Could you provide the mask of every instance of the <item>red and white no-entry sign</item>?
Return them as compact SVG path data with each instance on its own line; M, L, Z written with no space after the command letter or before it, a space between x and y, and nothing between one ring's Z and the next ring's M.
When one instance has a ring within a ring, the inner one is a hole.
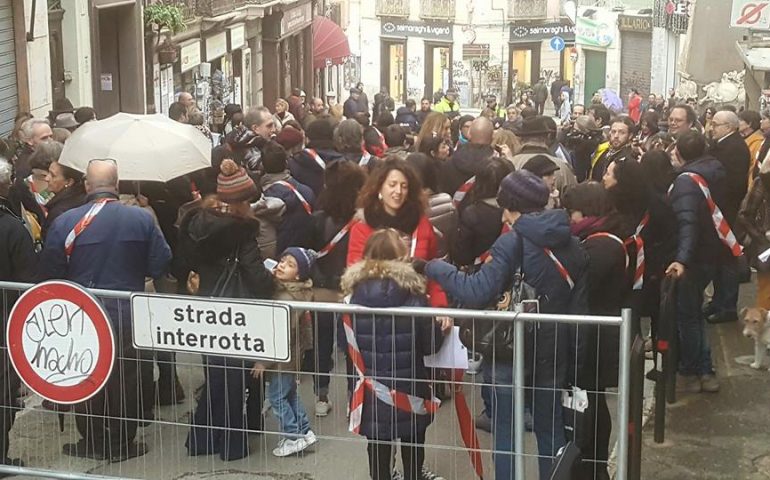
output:
M24 383L33 391L44 398L57 403L68 404L76 403L89 399L104 387L112 371L115 353L114 337L110 321L100 302L86 290L74 283L56 280L41 283L23 293L12 309L8 320L6 336L9 354L12 364Z
M766 29L770 28L770 0L733 0L731 20L731 27L758 29Z

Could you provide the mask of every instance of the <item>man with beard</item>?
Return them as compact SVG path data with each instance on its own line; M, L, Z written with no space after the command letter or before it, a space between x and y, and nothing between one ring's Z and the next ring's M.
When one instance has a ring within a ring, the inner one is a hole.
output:
M610 133L609 148L600 156L596 160L591 169L590 179L594 181L601 182L604 174L610 163L624 158L629 159L634 159L634 153L631 147L631 142L634 132L634 122L628 117L624 116L617 119L611 124Z

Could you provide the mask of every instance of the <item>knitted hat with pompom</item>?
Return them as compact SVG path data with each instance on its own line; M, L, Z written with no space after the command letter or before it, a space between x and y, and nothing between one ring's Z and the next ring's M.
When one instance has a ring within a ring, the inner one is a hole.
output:
M239 166L232 159L226 159L222 161L220 168L220 173L217 178L217 195L222 202L229 203L237 203L251 200L258 194L258 190L253 180L249 177L244 168Z

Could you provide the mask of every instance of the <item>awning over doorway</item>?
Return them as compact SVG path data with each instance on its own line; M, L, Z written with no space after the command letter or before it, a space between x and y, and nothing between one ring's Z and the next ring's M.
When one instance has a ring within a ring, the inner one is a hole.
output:
M316 16L313 21L312 27L313 39L313 68L320 69L328 66L343 64L350 55L348 40L341 27L328 18L320 16Z

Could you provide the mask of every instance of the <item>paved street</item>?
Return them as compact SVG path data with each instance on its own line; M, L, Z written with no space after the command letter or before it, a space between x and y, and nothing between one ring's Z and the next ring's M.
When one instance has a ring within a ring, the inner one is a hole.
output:
M721 393L684 396L675 404L668 407L666 442L660 445L653 443L652 422L648 423L644 433L643 477L659 480L704 479L758 480L770 478L770 421L767 392L770 385L770 373L765 370L754 370L737 362L753 354L753 341L742 337L739 324L727 324L710 328L714 360L722 382ZM741 292L741 305L753 305L755 293L753 285L743 285Z

